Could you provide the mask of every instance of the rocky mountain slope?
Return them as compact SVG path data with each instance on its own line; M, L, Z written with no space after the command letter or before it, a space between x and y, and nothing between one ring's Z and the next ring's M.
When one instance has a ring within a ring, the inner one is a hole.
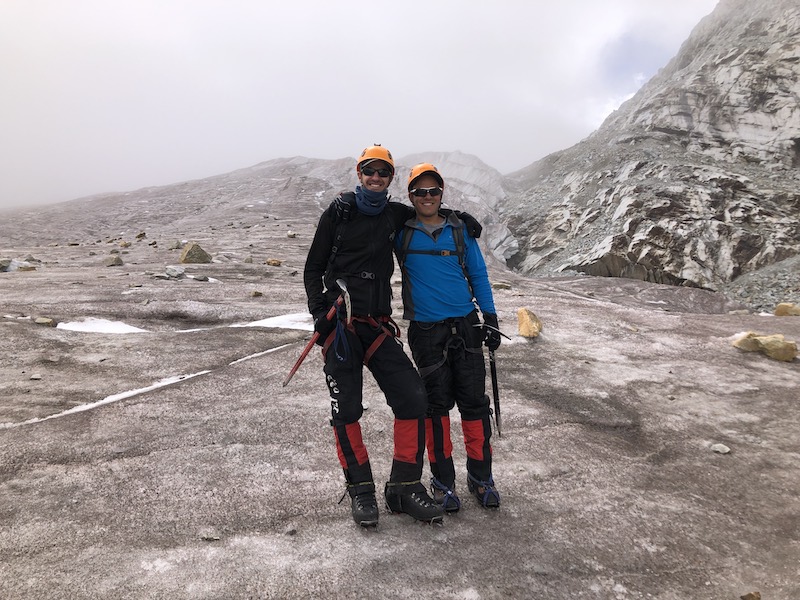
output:
M697 26L676 57L586 140L511 175L506 182L509 192L501 214L520 243L520 250L508 263L525 273L549 273L570 270L596 275L634 278L648 281L716 289L756 307L769 308L782 299L800 294L798 275L800 242L800 7L795 0L722 0L714 11Z

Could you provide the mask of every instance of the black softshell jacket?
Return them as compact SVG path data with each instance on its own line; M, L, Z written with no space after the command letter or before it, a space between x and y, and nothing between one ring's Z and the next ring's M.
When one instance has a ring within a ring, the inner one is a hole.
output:
M348 222L341 224L336 215L335 207L332 203L321 217L304 267L304 281L310 313L316 318L324 315L340 294L336 279L344 279L350 294L353 314L363 316L391 316L391 277L394 271L393 242L396 232L415 210L411 207L397 202L389 202L381 214L376 216L368 216L353 208ZM333 262L329 264L337 234L337 226L343 227L341 240Z

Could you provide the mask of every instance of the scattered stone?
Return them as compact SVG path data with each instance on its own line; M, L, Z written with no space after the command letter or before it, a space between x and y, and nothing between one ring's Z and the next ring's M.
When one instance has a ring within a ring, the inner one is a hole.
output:
M790 303L779 303L776 307L774 312L775 316L800 316L800 306Z
M290 230L288 231L287 232L287 238L296 238L297 236L297 235L294 231Z
M740 597L741 600L761 600L762 596L761 596L760 592L756 591L755 592L751 592L741 596Z
M180 249L184 246L183 245L181 241L174 241L168 248L168 250L176 250Z
M78 246L81 244L78 242L69 242L68 241L67 246Z
M131 242L127 241L120 241L119 244L119 246L123 248L127 248L131 246L132 245Z
M758 351L773 359L788 362L793 361L797 356L797 342L785 340L782 334L763 335L750 331L735 339L732 344L735 347L748 352Z
M110 249L110 254L119 254L120 252L120 250L115 248L111 250Z
M146 238L146 233L143 231L136 235L136 239L139 240Z
M119 266L123 265L122 258L118 255L114 255L106 258L105 263L104 261L105 266L110 267Z
M154 240L150 242L149 241L148 245L154 247L158 246L157 245L157 241L155 240Z
M263 295L263 293L259 291L255 291L255 290L251 292L250 296L253 297L262 297Z
M176 279L184 277L185 273L185 268L178 266L167 266L165 270L166 275L171 278L175 278Z
M252 256L247 256L249 257L245 258L243 262L247 264L251 264L254 262Z
M534 338L539 336L543 328L543 325L541 321L533 312L526 308L519 308L517 312L518 320L518 330L520 335L527 338Z
M281 266L282 262L280 259L270 258L265 261L265 265L266 264L270 266Z
M32 380L40 380L42 379L42 375L37 373L35 373L31 375L29 379Z
M22 261L17 259L2 259L0 262L0 271L12 272L13 271L32 271L37 270L35 266L26 261Z
M711 445L711 450L715 452L715 453L724 454L729 454L732 450L727 446L723 444L719 443Z
M506 282L496 282L492 284L492 288L494 289L501 290L508 290L512 289L512 285Z
M221 538L219 534L216 531L208 529L210 530L205 530L200 532L200 539L203 541L219 541Z
M193 276L193 279L197 281L205 282L209 281L209 278L207 276L203 275L195 275L197 276Z
M200 264L212 263L212 256L205 251L196 242L188 242L181 252L180 261L181 263Z
M56 327L57 323L54 319L47 317L38 317L34 319L34 323L38 325L48 326L52 327Z

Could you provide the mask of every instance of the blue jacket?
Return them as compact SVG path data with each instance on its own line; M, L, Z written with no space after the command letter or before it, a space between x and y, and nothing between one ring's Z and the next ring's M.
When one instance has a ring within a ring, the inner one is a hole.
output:
M404 310L403 318L414 321L435 322L449 318L464 317L476 308L475 300L482 313L496 313L485 263L478 243L469 236L461 221L452 213L434 239L415 218L409 219L405 225L414 229L408 250L419 250L450 251L451 255L431 254L416 254L409 252L404 256L402 290ZM456 245L453 235L453 227L462 227L465 247L465 266L469 279L468 283L456 252ZM403 228L395 240L395 252L401 253L404 237L409 233Z

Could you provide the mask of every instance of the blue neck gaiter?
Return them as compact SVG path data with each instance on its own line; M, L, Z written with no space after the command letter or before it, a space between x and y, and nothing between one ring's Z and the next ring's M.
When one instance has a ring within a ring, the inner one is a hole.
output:
M384 209L388 202L389 197L387 191L378 192L362 189L362 186L356 186L356 204L359 211L367 215L372 216L380 214Z

